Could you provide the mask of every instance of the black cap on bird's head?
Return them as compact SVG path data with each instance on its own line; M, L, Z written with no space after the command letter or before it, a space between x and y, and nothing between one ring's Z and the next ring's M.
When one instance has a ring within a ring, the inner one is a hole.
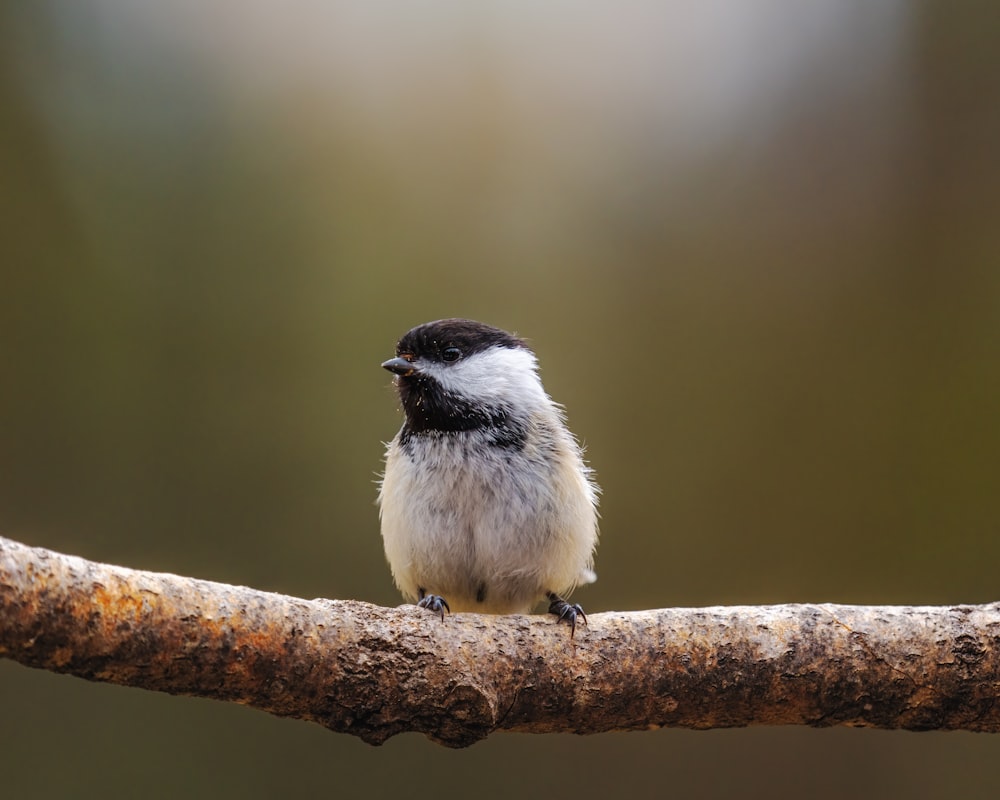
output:
M421 359L439 363L452 363L492 347L519 348L527 349L526 343L519 338L501 329L468 319L458 318L449 318L426 323L413 328L400 339L396 347L396 357L383 363L382 367L401 377L408 377L419 371L414 362Z

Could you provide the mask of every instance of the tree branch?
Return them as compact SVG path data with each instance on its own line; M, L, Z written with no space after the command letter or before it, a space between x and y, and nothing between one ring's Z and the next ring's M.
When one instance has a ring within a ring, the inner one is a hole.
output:
M466 746L496 730L589 733L674 726L704 729L759 724L851 725L914 730L945 729L1000 731L1000 604L947 607L865 607L822 604L594 613L572 640L566 627L547 617L452 615L443 621L413 606L390 609L354 601L305 600L228 585L95 563L0 538L0 655L26 665L129 686L243 703L278 715L310 720L377 744L402 731L419 731L449 746Z

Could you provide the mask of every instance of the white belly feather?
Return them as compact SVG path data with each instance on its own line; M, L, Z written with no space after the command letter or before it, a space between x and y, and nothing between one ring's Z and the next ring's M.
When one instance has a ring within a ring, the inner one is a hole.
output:
M536 433L528 439L541 445L519 449L492 445L484 431L422 434L419 448L400 445L398 436L389 446L379 498L385 551L397 586L409 600L416 600L420 591L445 597L452 611L474 611L490 613L520 613L530 611L549 591L565 595L579 584L593 581L592 560L597 538L596 488L590 483L576 444L559 426L537 418L530 423Z

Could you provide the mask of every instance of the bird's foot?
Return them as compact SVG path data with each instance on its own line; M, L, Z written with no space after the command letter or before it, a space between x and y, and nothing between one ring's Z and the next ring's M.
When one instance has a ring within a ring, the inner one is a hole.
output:
M587 625L587 619L582 607L578 604L571 604L552 592L547 592L546 596L550 601L548 612L556 616L558 622L564 622L570 626L571 630L571 638L573 638L578 619L583 625Z
M439 615L442 621L446 611L450 613L450 608L446 600L442 596L431 594L427 594L424 589L419 589L419 595L418 606Z

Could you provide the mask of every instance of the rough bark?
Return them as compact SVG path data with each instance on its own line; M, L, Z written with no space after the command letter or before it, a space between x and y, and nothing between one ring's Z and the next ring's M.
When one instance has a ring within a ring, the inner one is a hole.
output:
M385 608L355 601L305 600L228 585L89 562L0 538L0 655L26 665L129 686L243 703L278 715L310 720L377 744L402 731L419 731L449 746L467 746L496 730L589 733L674 726L704 729L759 724L847 725L916 730L949 729L1000 731L1000 604L946 607L867 607L824 604L660 610L593 614L574 637L551 617L452 615L443 620L415 607Z

